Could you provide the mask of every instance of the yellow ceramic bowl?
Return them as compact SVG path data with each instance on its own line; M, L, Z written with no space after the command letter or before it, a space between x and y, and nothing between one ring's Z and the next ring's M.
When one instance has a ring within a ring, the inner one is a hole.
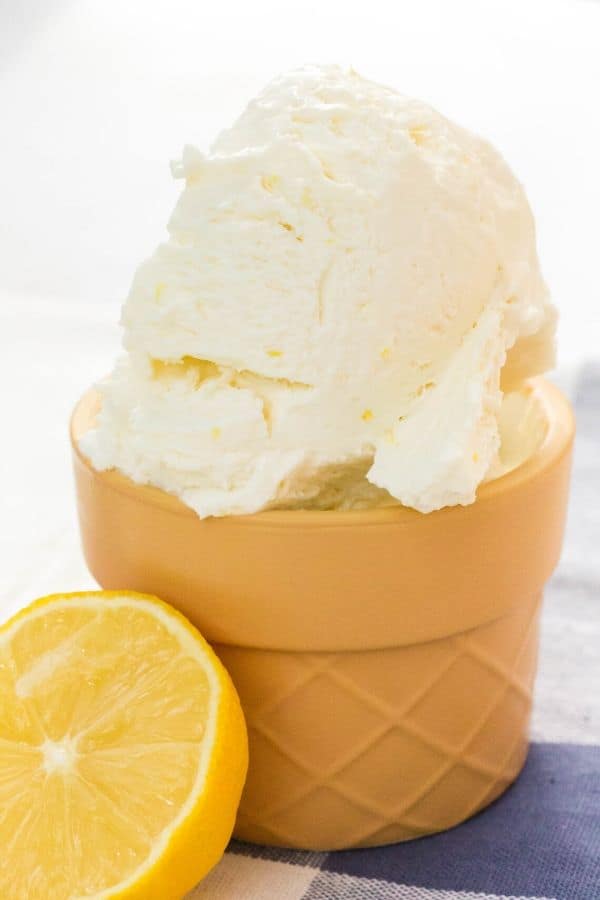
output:
M547 419L546 436L535 453L517 469L481 487L475 504L424 515L398 506L361 511L273 511L247 516L201 520L177 499L157 489L136 484L116 471L97 472L79 450L77 440L93 423L99 404L95 392L86 393L73 414L72 433L81 534L88 567L103 587L155 593L184 612L210 640L232 676L242 700L250 733L250 770L235 833L244 840L302 848L327 849L375 845L410 839L453 826L488 805L516 778L524 762L538 643L538 619L543 587L558 561L563 534L574 423L569 405L557 389L541 379L531 385Z

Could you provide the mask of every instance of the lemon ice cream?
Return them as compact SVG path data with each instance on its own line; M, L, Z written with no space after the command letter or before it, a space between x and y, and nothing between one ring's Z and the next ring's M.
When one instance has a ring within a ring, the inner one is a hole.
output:
M247 513L274 507L339 508L398 502L426 512L448 505L472 503L478 484L497 468L500 442L499 424L503 394L552 364L554 315L538 265L533 218L522 188L495 149L425 105L338 67L307 67L275 79L205 154L188 146L173 171L185 184L169 224L169 237L137 271L123 313L125 354L100 389L103 404L95 429L84 436L81 446L97 469L116 467L136 481L153 484L177 495L201 516Z

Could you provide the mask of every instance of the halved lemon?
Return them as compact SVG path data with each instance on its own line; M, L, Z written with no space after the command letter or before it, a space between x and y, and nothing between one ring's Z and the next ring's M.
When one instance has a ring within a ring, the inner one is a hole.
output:
M231 834L247 767L247 736L239 700L227 673L203 638L184 617L156 598L127 592L96 592L50 596L34 602L0 629L0 897L4 900L74 900L78 898L137 900L178 900L211 869L221 856Z

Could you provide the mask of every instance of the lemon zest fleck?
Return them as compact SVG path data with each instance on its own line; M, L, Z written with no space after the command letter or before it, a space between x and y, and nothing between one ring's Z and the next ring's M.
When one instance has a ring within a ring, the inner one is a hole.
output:
M264 189L270 193L272 193L279 183L280 179L278 175L266 175L261 178L261 184Z
M427 131L426 126L422 125L416 125L409 128L408 133L409 137L414 144L418 146L422 146L426 141L427 135Z

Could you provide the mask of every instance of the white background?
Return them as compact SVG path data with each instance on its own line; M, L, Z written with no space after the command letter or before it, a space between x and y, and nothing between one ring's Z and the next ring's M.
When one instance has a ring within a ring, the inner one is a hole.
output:
M421 97L496 143L525 184L538 221L540 252L546 276L561 312L561 362L600 346L598 258L600 251L600 4L594 0L362 0L252 0L17 0L0 0L0 297L44 297L75 306L101 305L96 314L114 322L136 265L162 237L177 192L167 165L188 141L204 146L241 111L246 101L277 71L306 61L352 63L361 73Z

